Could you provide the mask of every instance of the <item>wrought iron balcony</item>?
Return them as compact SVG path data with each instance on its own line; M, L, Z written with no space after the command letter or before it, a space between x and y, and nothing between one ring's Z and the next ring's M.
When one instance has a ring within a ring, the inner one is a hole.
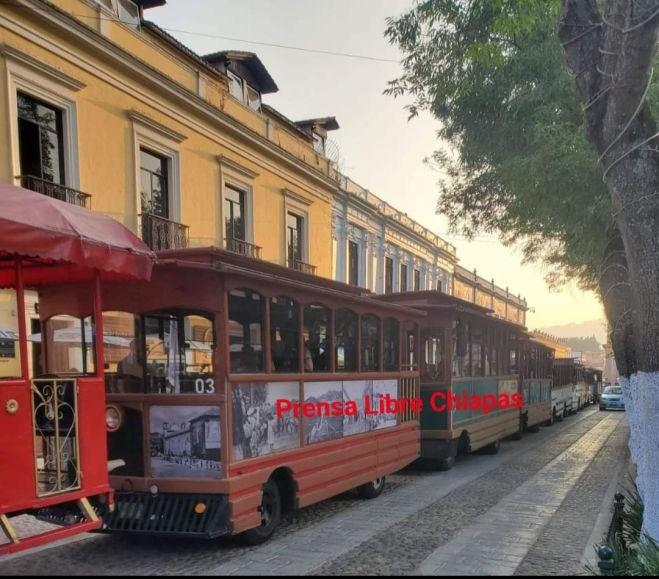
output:
M260 247L240 239L228 238L226 241L226 250L234 252L246 256L260 259L262 248Z
M58 200L74 205L90 209L91 204L91 195L65 186L30 175L22 175L20 178L22 187Z
M289 260L288 264L289 268L291 268L304 273L315 275L316 270L316 266L309 264L297 259L292 259L294 260Z
M189 244L189 227L184 225L159 216L147 213L143 213L140 217L141 221L142 239L152 250L156 251L170 249L180 249L187 248Z

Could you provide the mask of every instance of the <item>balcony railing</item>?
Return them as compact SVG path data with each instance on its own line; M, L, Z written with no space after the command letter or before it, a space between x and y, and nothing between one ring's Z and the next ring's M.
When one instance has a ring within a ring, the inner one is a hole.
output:
M292 259L294 260L289 260L288 264L289 268L294 269L301 272L313 275L315 275L316 270L316 266L309 264L297 259Z
M232 238L228 238L226 241L226 250L246 256L261 259L261 254L262 248L243 240Z
M180 249L187 248L189 244L189 227L184 225L153 214L144 213L140 216L141 220L142 239L152 250L156 251L170 249Z
M77 190L30 175L22 175L20 178L22 187L58 200L74 205L90 209L91 204L91 195Z

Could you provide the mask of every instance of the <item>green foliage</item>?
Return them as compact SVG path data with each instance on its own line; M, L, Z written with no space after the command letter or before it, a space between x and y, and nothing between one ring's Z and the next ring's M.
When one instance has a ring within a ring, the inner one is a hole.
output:
M611 221L611 202L595 157L583 134L583 115L573 79L569 76L557 35L560 0L422 0L412 11L387 21L386 37L404 52L402 76L391 82L386 92L392 96L411 95L410 116L427 109L442 123L439 135L445 145L429 160L441 172L438 211L448 216L454 230L470 236L479 232L498 233L505 243L522 243L527 261L543 260L550 266L548 280L555 284L567 278L577 279L583 287L595 288L605 245L605 233Z
M643 504L636 488L624 493L625 497L625 507L622 522L622 527L620 531L608 537L604 544L612 550L614 567L606 574L613 576L659 576L659 545L646 535L642 535L643 509ZM594 574L598 574L595 569L588 569ZM599 546L595 546L595 550L599 551Z
M581 337L565 338L565 340L572 350L578 352L597 352L602 350L602 346L597 340L594 335L589 337Z

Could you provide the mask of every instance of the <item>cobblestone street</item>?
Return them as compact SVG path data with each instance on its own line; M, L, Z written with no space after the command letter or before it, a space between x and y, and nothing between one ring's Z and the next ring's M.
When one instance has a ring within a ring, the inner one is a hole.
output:
M593 529L601 511L608 508L607 497L626 461L628 429L624 413L609 413L590 408L536 434L526 434L521 441L504 443L498 456L473 455L460 460L452 471L441 473L408 470L389 478L386 492L376 500L365 501L350 493L290 515L272 540L261 547L245 548L231 541L199 542L95 535L28 554L15 555L0 561L0 574L38 574L85 575L89 574L236 575L360 575L427 574L432 575L585 574L584 555L592 547Z

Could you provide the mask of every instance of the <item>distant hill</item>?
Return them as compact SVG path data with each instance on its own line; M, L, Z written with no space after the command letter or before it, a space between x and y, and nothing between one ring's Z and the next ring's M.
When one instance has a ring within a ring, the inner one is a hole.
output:
M602 319L598 319L580 323L568 324L557 326L538 328L539 330L553 335L560 338L586 338L594 336L599 344L605 344L607 340L606 332L607 328L606 322Z

